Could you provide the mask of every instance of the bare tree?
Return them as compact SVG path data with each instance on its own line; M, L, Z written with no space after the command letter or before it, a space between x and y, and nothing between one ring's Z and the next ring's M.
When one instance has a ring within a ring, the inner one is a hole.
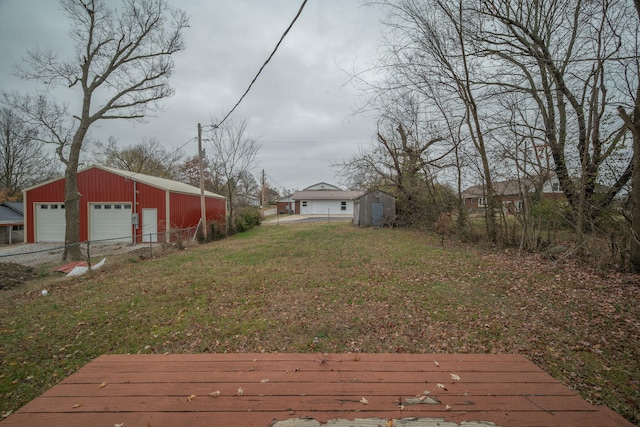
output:
M118 147L117 142L114 138L110 138L107 145L97 144L98 158L105 166L107 166L164 178L175 179L177 175L177 165L180 161L183 153L179 150L171 152L164 148L156 138L152 137L145 137L140 144L132 145L122 148Z
M49 142L57 145L57 153L65 165L66 245L64 258L80 258L79 239L79 218L80 196L78 192L77 175L80 154L91 126L99 120L125 119L140 120L150 111L158 108L158 102L174 93L168 82L173 70L172 55L184 49L184 43L181 35L184 28L188 26L188 20L185 13L169 6L166 0L124 0L118 9L111 9L112 3L105 0L61 0L60 4L70 22L71 36L75 50L75 58L61 60L54 51L36 50L29 52L24 66L19 69L19 75L24 78L42 81L49 87L67 87L74 91L79 87L81 96L78 111L71 115L67 106L57 105L42 95L22 100L21 105L39 107L35 110L28 108L22 110L41 126Z
M20 197L20 191L27 187L52 177L56 172L49 155L44 151L43 146L37 139L37 130L24 121L21 116L11 109L3 107L0 111L0 188L8 197Z
M635 0L634 5L637 19L632 27L635 37L628 37L622 50L629 55L621 61L624 68L625 91L628 95L631 113L622 105L618 106L618 114L631 134L633 147L631 188L630 196L631 210L631 215L628 219L631 225L630 248L630 269L636 273L640 272L640 61L640 43L638 37L640 37L640 0Z
M621 165L606 194L596 196L596 190L602 165L624 144L624 131L611 120L615 112L612 104L619 95L612 92L615 60L620 51L621 37L628 23L627 1L575 1L541 2L497 0L485 0L478 11L483 17L483 31L476 33L480 55L492 58L503 65L493 77L494 84L502 91L519 91L535 101L543 123L542 130L553 160L553 166L563 191L574 211L578 248L582 246L585 231L601 209L609 205L631 176L631 164Z
M455 2L436 0L423 1L413 0L384 0L375 3L381 4L388 12L387 25L391 34L387 39L387 52L383 69L392 76L392 84L384 86L384 90L390 91L401 90L421 93L428 99L433 97L433 86L439 86L439 96L445 96L448 102L457 102L458 106L456 115L464 121L466 135L463 139L471 140L480 161L479 169L486 195L485 221L488 238L492 241L496 241L498 232L495 213L497 207L493 188L492 169L486 135L488 131L483 122L481 104L482 92L476 82L480 80L478 75L479 61L473 54L474 49L469 46L469 33L473 33L477 28L475 12L466 6L470 2L459 0Z
M341 175L351 179L350 186L362 189L380 189L388 191L397 197L398 224L407 226L430 225L437 217L440 204L434 203L440 195L439 186L435 185L435 175L433 171L442 159L452 152L451 144L442 136L443 130L425 118L420 97L409 94L403 94L387 99L381 97L375 102L387 104L379 105L378 130L376 136L376 143L371 147L338 166ZM388 96L393 92L386 92Z
M224 188L219 170L216 164L209 159L207 155L202 159L203 167L204 186L205 190L220 194L224 193ZM198 187L200 184L200 160L198 154L192 157L187 159L178 166L178 180L187 184Z
M215 127L210 136L210 142L213 148L213 159L217 166L224 184L224 194L228 199L228 206L229 210L228 223L229 230L233 233L234 207L234 200L240 185L241 178L254 167L259 147L258 141L254 138L247 134L246 129L247 125L246 121L237 122L227 120L221 127Z

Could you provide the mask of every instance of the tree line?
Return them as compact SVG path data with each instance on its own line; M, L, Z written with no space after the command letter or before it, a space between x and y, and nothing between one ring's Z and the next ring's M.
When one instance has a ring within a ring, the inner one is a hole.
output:
M482 186L485 206L482 219L485 237L496 245L516 244L527 250L539 250L550 243L543 235L548 223L539 220L541 187L552 177L557 180L565 202L558 206L571 230L571 241L576 253L584 253L594 232L604 234L632 271L640 271L640 62L639 58L640 2L628 0L561 0L552 2L523 0L382 0L368 3L385 13L385 31L379 61L372 68L354 73L352 80L365 94L361 111L375 112L379 120L375 143L339 166L352 187L387 189L398 197L399 221L408 225L441 226L443 215L454 216L453 229L461 233L470 223L461 193L470 184ZM523 210L516 218L519 238L515 239L511 222L504 219L502 201L495 184L505 180L516 180L531 187L523 191Z

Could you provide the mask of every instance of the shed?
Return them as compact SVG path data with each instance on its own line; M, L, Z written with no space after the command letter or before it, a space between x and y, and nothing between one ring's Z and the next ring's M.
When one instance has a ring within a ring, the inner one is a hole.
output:
M198 226L201 216L200 189L181 182L103 166L93 166L78 172L78 187L80 195L80 240L104 240L134 243L152 241L164 241L167 231ZM25 225L25 242L64 242L66 226L64 196L65 177L24 189ZM210 192L205 192L206 220L224 222L226 218L226 197Z
M391 225L395 221L396 209L396 201L394 196L381 190L376 190L367 193L354 200L353 222L357 226L376 226Z

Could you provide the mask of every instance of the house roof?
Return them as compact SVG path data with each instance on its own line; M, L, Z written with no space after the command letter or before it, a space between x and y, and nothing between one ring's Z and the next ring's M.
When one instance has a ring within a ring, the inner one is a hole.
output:
M24 212L24 206L23 202L3 202L2 204L19 213L19 214L23 214Z
M177 181L172 180L119 169L103 166L95 165L78 171L78 174L91 169L100 169L128 179L142 183L164 190L172 192L193 195L200 195L200 189L191 185ZM65 178L60 178L45 182L29 188L23 191L27 191L36 188ZM210 197L225 199L224 196L208 191L204 191L205 196Z
M13 208L8 204L12 202L6 202L1 204L0 205L0 225L20 225L24 223L23 214ZM18 203L18 204L22 205L22 203Z
M515 179L510 179L510 180L495 182L493 184L495 194L503 196L506 195L514 195L522 193L532 192L534 187L530 180L524 179L519 180ZM464 198L485 197L485 185L476 185L465 189L462 193L462 197Z
M339 187L329 184L325 182L321 182L307 187L302 190L304 191L342 191Z
M292 200L352 200L360 196L364 193L361 191L346 191L338 190L340 191L324 190L304 190L302 191L296 191L292 196Z

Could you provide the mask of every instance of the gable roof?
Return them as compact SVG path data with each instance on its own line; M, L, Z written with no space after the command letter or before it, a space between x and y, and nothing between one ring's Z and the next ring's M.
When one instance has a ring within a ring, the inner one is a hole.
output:
M171 192L193 195L200 195L200 188L181 182L130 171L122 170L110 167L94 165L78 171L78 175L90 169L98 169L135 181L146 184L150 186ZM39 184L24 190L25 192L56 181L65 179L62 177ZM205 196L214 198L227 199L224 196L205 190Z
M98 168L129 179L172 192L196 195L200 195L200 188L181 182L165 178L162 178L135 172L127 171L104 166L93 166L93 168ZM205 190L204 192L206 196L225 199L225 197L215 193Z
M5 225L20 225L24 223L24 219L22 213L12 208L9 204L11 202L6 202L1 204L0 205L0 224ZM21 205L23 203L16 203Z
M2 205L6 206L11 209L20 214L24 214L24 206L23 202L3 202Z
M307 187L302 190L304 191L343 191L339 187L329 184L325 182L321 182Z
M524 179L519 180L515 179L511 179L504 181L493 182L494 194L498 196L514 195L533 191L533 186L530 180ZM464 198L485 197L486 194L484 185L476 185L465 189L462 193L462 197Z

